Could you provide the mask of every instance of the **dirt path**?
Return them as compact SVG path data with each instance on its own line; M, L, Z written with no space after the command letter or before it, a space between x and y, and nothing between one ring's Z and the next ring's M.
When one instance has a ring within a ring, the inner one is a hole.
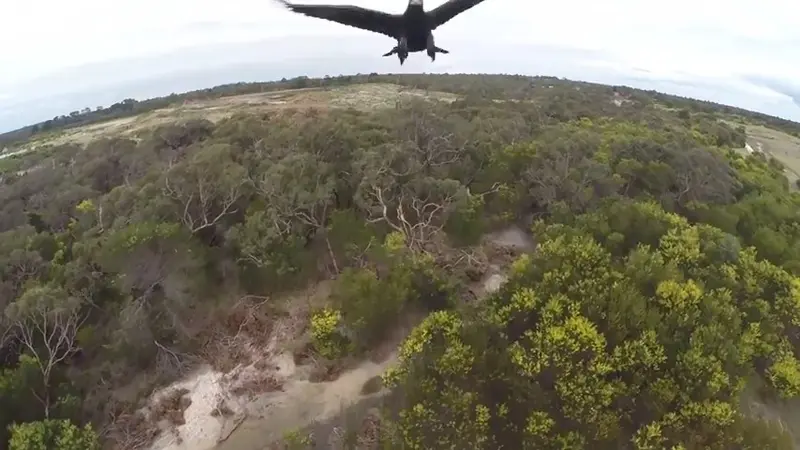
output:
M383 394L362 395L361 391L365 383L373 377L381 375L396 359L395 353L378 365L367 360L351 370L344 372L335 381L310 383L311 366L296 366L290 353L281 353L272 360L273 366L267 369L250 366L230 374L222 374L205 367L188 379L169 387L187 389L191 402L184 412L185 423L163 432L149 449L154 450L208 450L215 449L258 450L265 449L269 443L281 439L286 432L333 419L345 409L355 404ZM238 394L236 388L249 380L263 378L265 373L282 382L282 390L253 395ZM229 414L214 414L222 404L228 409Z
M362 395L361 391L365 383L373 377L381 375L395 360L395 354L379 365L368 361L330 382L314 383L299 378L286 385L284 392L275 393L251 404L249 409L250 417L242 422L226 439L214 448L218 450L259 450L266 449L270 443L281 439L286 432L310 425L316 422L325 422L340 414L343 410L362 401L382 395L383 394Z
M226 374L215 372L206 366L187 379L166 388L162 392L176 388L188 390L189 405L183 415L185 423L174 427L164 426L164 431L149 450L265 450L270 444L282 439L288 431L311 429L321 440L315 438L316 448L330 448L326 442L343 423L353 418L359 422L368 411L382 402L388 393L386 389L367 395L361 394L366 382L384 373L386 369L396 362L396 352L392 352L382 363L366 361L343 373L335 380L324 382L311 382L312 365L296 365L291 352L279 350L277 334L270 345L258 354L271 356L245 367L239 367ZM526 252L534 248L532 238L520 228L513 226L485 236L494 245ZM493 264L482 280L478 282L480 297L495 291L506 281L505 267ZM409 329L402 326L390 341L398 344L413 325L409 322ZM321 289L317 296L325 297L326 289ZM242 386L256 386L252 390Z

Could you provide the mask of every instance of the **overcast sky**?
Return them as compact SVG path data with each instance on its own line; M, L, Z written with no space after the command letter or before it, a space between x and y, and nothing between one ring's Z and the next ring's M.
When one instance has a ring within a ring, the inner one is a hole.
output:
M435 32L438 45L452 52L431 63L424 54L413 54L402 69L396 59L380 58L394 43L384 36L290 13L272 0L30 0L0 2L0 115L0 131L86 106L106 105L124 98L160 95L229 82L267 80L286 76L381 72L466 72L539 74L631 85L719 101L800 120L800 2L785 0L677 0L654 2L635 0L567 0L536 2L529 0L488 0L454 19ZM306 0L310 3L349 3L395 12L403 12L405 0ZM427 0L427 10L443 2Z

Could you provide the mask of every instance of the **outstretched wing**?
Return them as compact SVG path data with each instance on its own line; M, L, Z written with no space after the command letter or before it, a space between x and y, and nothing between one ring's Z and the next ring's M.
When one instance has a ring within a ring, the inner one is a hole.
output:
M293 4L285 0L278 0L293 11L312 17L324 19L357 28L382 34L396 38L401 34L402 22L402 16L389 14L383 12L351 5L327 5Z
M432 30L442 25L453 18L457 15L475 6L484 0L448 0L443 4L436 8L426 13L429 19L429 23Z

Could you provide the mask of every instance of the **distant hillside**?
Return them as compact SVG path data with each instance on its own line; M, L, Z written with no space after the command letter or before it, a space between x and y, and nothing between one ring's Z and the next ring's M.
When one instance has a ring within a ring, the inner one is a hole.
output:
M320 78L299 77L267 82L226 84L209 88L140 101L128 98L107 107L86 108L55 117L49 120L0 134L0 147L13 145L42 133L131 116L193 100L204 100L228 96L307 87L320 87L367 83L384 83L389 82L418 88L438 90L462 94L474 91L475 86L481 86L488 95L498 98L524 99L532 97L534 89L565 83L608 88L604 85L549 77L532 77L517 75L453 74L387 74L381 75L373 73ZM649 99L670 107L711 114L736 115L757 123L800 137L800 124L792 121L727 105L625 86L613 86L615 90L626 95Z

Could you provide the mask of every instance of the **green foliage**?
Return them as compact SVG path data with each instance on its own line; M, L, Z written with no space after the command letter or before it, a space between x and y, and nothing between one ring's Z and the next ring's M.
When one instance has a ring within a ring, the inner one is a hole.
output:
M386 280L379 280L375 272L368 269L355 270L346 269L340 276L332 293L332 302L341 309L344 322L353 338L360 346L384 337L383 334L388 330L398 315L402 311L409 296L410 281L403 277L400 270L394 270L390 272L390 278Z
M169 239L180 235L180 228L178 224L172 223L140 223L123 229L109 237L105 247L109 253L122 254L126 254L141 246L158 245L160 241Z
M453 215L449 217L445 230L457 246L468 246L477 244L487 230L485 200L483 196L477 195L470 195L468 201L462 206L455 211Z
M341 333L340 328L342 324L342 316L340 311L329 308L326 308L316 312L312 315L310 324L312 339L312 344L317 352L322 356L329 359L337 359L345 356L348 352L350 345L349 339Z
M67 420L48 420L15 424L10 427L11 437L9 441L9 450L100 450L100 445L97 436L90 423L81 428Z
M751 250L741 249L736 260L712 261L702 252L720 231L690 223L649 203L623 205L642 219L658 225L654 236L630 247L613 238L633 223L623 219L608 226L608 219L619 215L618 205L609 205L607 210L575 218L579 228L563 225L539 226L542 238L536 253L515 264L512 278L497 295L490 298L477 317L462 317L450 312L435 313L414 330L402 347L400 366L386 375L386 381L406 392L409 407L401 412L399 423L405 445L411 448L463 447L468 442L478 443L477 448L559 448L563 445L593 445L611 449L621 441L633 442L636 448L661 448L682 445L686 448L724 448L743 439L733 427L739 421L738 398L747 376L763 375L782 396L795 396L798 359L786 347L792 339L792 319L800 313L799 280L765 261L755 261ZM774 309L751 310L760 300L757 286L772 286ZM595 226L598 216L607 218L605 230ZM607 247L591 236L593 230Z
M452 307L453 286L449 284L448 277L437 268L433 258L407 251L403 234L398 232L388 233L382 248L382 258L375 258L382 263L380 276L375 268L347 268L338 277L331 293L331 301L337 310L325 310L312 319L312 330L319 330L320 338L319 348L326 349L332 347L341 348L345 341L355 346L351 349L360 352L368 349L385 338L405 312L418 310L427 311ZM326 353L341 354L337 351L321 350ZM337 331L333 332L333 327L339 327Z
M311 435L304 431L299 429L286 432L283 437L285 450L304 450L313 448L314 441Z
M92 213L96 211L96 207L92 201L92 200L87 199L82 201L76 206L76 210L82 213Z
M248 213L243 223L232 227L229 233L228 238L237 248L243 262L268 271L279 277L295 273L302 269L302 264L298 258L304 244L300 236L292 233L290 229L282 230L274 224L279 219L272 210L256 210Z
M331 213L330 221L327 227L328 238L331 245L331 249L337 259L352 264L358 264L374 254L378 246L378 237L375 229L367 223L352 210L337 210Z
M35 359L28 355L21 355L16 367L3 368L0 374L0 402L3 406L0 410L0 437L3 443L7 442L9 435L9 427L15 422L35 421L42 418L40 404L35 394L41 387L41 373Z

